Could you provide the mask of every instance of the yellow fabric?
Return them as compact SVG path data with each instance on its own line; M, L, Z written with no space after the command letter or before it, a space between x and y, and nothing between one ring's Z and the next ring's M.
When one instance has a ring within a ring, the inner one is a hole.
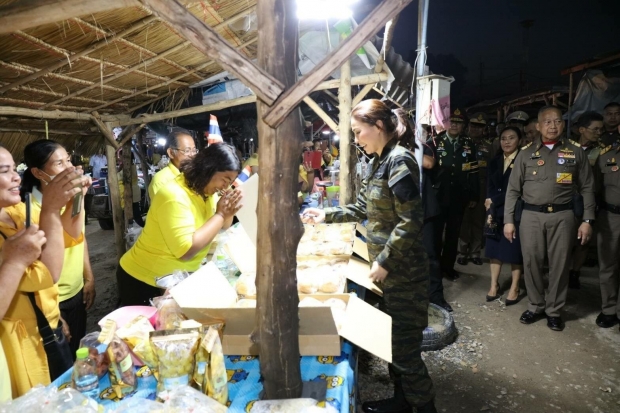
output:
M339 152L337 148L335 147L337 146L331 146L331 154L333 157L337 157L339 156Z
M308 183L307 173L303 165L300 165L299 168L299 175L303 182Z
M9 371L1 341L0 341L0 403L3 403L12 399L11 385Z
M255 153L243 163L243 168L245 168L247 166L253 167L259 165L258 160L258 153Z
M169 274L176 270L196 271L209 251L210 245L198 252L192 259L185 261L180 259L191 247L194 232L208 221L215 213L218 199L216 195L209 197L205 200L187 187L182 173L169 184L160 189L150 208L143 231L134 245L120 260L120 264L125 271L136 279L152 286L156 286L155 279L160 276Z
M152 179L148 189L149 197L152 201L157 193L160 189L179 175L180 172L171 161L167 166L155 174Z
M517 155L518 151L516 151L507 157L504 155L503 170L504 174L508 168Z
M42 262L37 260L25 272L7 312L0 324L0 339L5 352L11 378L12 397L20 397L36 384L46 385L50 383L49 371L45 351L38 331L36 317L31 303L26 293L34 291L37 304L47 319L52 328L57 328L60 314L58 303L58 290L48 270ZM16 225L17 229L0 222L0 230L9 238L24 227L25 217L25 206L22 202L18 204L4 209ZM38 217L33 216L31 221L38 224ZM4 242L4 238L0 237L0 247Z
M59 292L59 301L62 302L71 298L81 291L84 285L83 275L84 267L84 242L81 242L76 245L65 247L63 266L59 280L57 284ZM40 216L42 194L35 188L33 188L33 195L31 203L31 212L33 217L38 221Z

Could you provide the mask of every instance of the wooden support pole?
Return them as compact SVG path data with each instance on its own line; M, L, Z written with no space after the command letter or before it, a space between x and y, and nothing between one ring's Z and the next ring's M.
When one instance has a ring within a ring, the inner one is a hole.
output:
M133 0L30 0L28 1L18 1L0 8L0 34L8 33L46 24L59 22L74 17L93 14L119 8L139 6L138 2Z
M127 142L122 147L122 171L123 193L119 195L122 196L124 200L124 206L123 210L124 214L124 223L127 228L130 221L134 219L133 210L133 190L132 186L133 164L131 158L131 143Z
M340 148L340 173L339 177L340 189L340 205L347 205L355 202L355 192L356 170L357 157L352 145L351 122L352 98L350 82L351 76L351 67L350 60L347 60L341 68L341 85L338 92L339 104L339 126Z
M137 125L132 125L124 129L119 136L119 147L123 147L127 142L131 140L133 136L141 130L141 129L147 124L144 123Z
M214 30L205 24L176 0L142 0L140 1L161 19L167 22L181 35L192 43L194 47L204 54L213 58L226 70L235 75L246 85L252 89L255 94L268 104L272 104L283 91L283 85L254 64L245 56L233 47Z
M117 261L121 258L126 251L124 238L125 228L120 201L120 194L118 178L116 168L116 149L107 143L106 148L106 154L108 166L108 182L109 198L112 209L113 217L116 250L117 254ZM104 125L107 129L111 131L106 124Z
M111 129L112 128L108 126L102 121L98 112L94 111L92 114L92 120L97 126L108 142L108 144L112 146L115 150L118 150L119 146Z
M296 251L302 232L297 203L299 161L302 136L301 118L298 109L289 113L277 129L273 129L262 120L269 107L266 102L257 101L258 116L259 154L261 161L258 208L257 274L257 329L252 337L259 346L260 365L266 399L285 399L301 397L302 386L300 369L298 299L296 276ZM298 22L295 0L259 0L258 5L258 30L260 34L257 55L258 65L288 87L295 84L297 78Z
M303 99L303 101L335 132L338 133L338 126L334 120L311 98L308 96Z
M317 86L331 73L339 67L354 54L356 50L372 37L377 31L382 26L395 16L411 2L411 0L383 0L345 40L298 82L277 99L263 120L273 127L277 126L286 116L293 109Z
M140 162L143 175L144 183L146 191L145 192L145 196L149 205L151 201L149 198L148 193L148 189L150 185L151 180L148 172L149 170L148 165L146 161L146 154L144 150L144 132L145 131L141 130L137 132L137 149L138 155Z

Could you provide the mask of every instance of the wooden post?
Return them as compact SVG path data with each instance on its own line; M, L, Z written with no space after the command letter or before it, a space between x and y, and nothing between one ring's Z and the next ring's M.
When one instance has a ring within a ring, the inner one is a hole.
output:
M123 214L120 203L120 194L117 174L116 173L116 149L107 143L106 148L106 154L108 165L108 184L110 203L112 207L114 225L115 241L118 261L126 251L124 237L125 228L123 218Z
M300 365L299 341L298 296L296 274L296 250L302 234L302 227L298 212L297 197L302 131L298 109L291 111L277 128L272 128L262 120L270 107L259 99L257 103L258 118L257 126L260 143L259 148L260 172L258 215L257 270L257 329L252 336L259 347L259 356L265 399L284 399L301 397L302 387ZM258 66L289 88L294 85L297 79L298 41L298 19L295 13L296 5L295 0L260 0L257 7L259 37L257 54Z
M133 202L132 173L132 168L133 166L131 158L131 142L127 142L122 148L122 173L124 192L121 196L123 196L124 202L124 222L127 226L130 220L134 219L133 212Z
M140 130L137 135L137 146L138 150L137 150L143 176L145 188L146 189L145 194L145 199L148 200L144 203L150 205L151 200L149 198L148 193L148 189L150 185L150 177L148 173L149 169L146 160L146 153L143 149L144 131ZM146 209L143 210L146 211Z
M355 188L356 168L357 158L352 146L351 121L351 110L352 100L350 80L351 78L351 71L350 60L347 60L341 68L341 81L338 93L339 103L339 126L340 148L340 174L339 178L340 188L340 205L352 204L355 200Z

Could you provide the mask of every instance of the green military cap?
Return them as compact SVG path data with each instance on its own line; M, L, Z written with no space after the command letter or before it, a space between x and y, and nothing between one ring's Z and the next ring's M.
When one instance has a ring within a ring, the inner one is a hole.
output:
M507 123L513 121L525 123L529 118L529 116L523 111L517 111L513 112L507 116L506 121Z
M458 108L457 108L451 113L450 118L450 122L462 122L462 123L466 122L466 120L465 113Z

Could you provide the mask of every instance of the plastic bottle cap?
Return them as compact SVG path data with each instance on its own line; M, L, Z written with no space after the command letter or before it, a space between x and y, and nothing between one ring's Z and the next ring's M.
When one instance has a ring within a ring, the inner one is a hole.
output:
M76 355L78 359L84 359L88 358L89 354L89 349L86 347L81 347L83 348L79 348L76 352Z
M217 260L225 260L225 256L223 254L219 254L218 256L217 254Z

